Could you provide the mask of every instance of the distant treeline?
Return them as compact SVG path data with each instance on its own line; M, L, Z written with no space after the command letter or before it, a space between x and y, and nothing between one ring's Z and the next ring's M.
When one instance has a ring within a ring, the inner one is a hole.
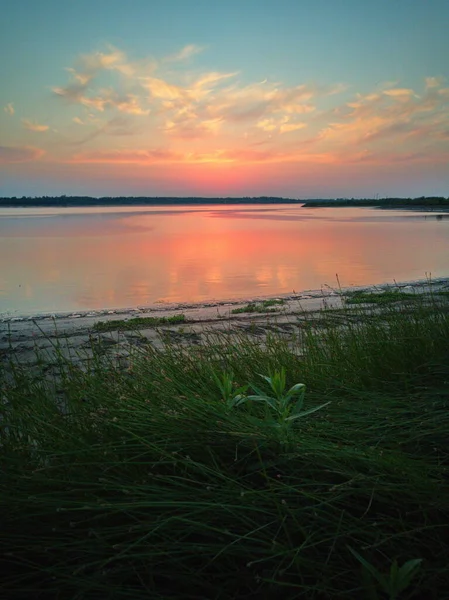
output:
M45 196L39 197L18 197L0 198L0 207L66 207L89 206L142 206L165 205L189 205L194 204L198 205L213 204L271 204L302 203L305 201L294 199L290 199L275 197L258 197L224 198L180 197L102 197L98 198L86 196L63 196L56 197Z
M306 200L303 207L317 207L336 206L341 207L345 206L378 207L388 207L392 206L399 207L436 207L449 206L449 198L439 197L419 197L415 198L393 198L371 199L354 199L340 198L333 200Z
M110 197L64 196L56 197L45 196L39 197L7 197L0 198L0 207L71 207L94 206L149 206L172 205L202 205L245 204L302 204L306 207L344 206L387 207L436 207L449 206L449 198L439 197L399 198L365 199L346 198L328 199L311 199L307 200L273 197L212 198L196 197Z

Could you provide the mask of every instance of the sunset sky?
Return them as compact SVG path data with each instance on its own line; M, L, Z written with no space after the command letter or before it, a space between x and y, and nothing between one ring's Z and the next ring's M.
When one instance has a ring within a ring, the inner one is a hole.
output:
M230 0L221 3L208 0L80 0L64 3L59 0L18 0L2 4L0 27L0 195L88 195L243 196L273 195L293 198L449 195L449 0L378 0L369 3L358 0Z

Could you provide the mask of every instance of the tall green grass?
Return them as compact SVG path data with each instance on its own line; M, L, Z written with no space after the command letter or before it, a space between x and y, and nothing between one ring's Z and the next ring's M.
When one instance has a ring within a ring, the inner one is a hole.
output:
M210 332L201 344L190 348L172 343L159 352L150 346L134 355L130 369L123 370L112 360L106 365L103 358L84 371L61 359L59 378L38 380L17 366L2 375L1 398L0 558L4 579L0 585L5 597L56 599L159 599L311 598L315 599L414 598L444 599L449 588L449 502L448 467L449 317L446 303L432 299L381 307L369 313L355 307L341 326L326 325L330 312L303 318L296 334L289 337L271 333L262 345L242 334L225 336ZM284 428L274 427L266 402L225 402L239 394L273 397L269 381L260 377L284 372L286 390L299 383L307 385L300 410L327 405Z

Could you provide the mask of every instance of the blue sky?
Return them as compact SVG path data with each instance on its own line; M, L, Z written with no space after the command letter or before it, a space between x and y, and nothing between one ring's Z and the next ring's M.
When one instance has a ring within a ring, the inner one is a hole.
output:
M0 46L0 194L43 193L123 193L198 194L204 195L277 193L294 197L308 196L369 195L372 181L376 181L381 194L391 190L402 195L446 194L449 187L449 35L449 4L448 0L359 2L351 0L279 1L244 0L215 3L206 1L154 0L57 2L53 0L18 0L3 7ZM277 188L272 179L276 177L283 182Z

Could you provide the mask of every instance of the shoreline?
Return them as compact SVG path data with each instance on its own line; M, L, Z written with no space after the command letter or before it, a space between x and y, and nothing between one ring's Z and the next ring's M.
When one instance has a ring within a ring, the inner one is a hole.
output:
M397 281L336 288L324 283L320 289L294 291L286 293L248 296L242 298L232 297L219 300L214 299L194 302L173 302L157 301L150 304L127 307L106 307L99 309L87 309L76 311L41 311L34 313L15 312L8 310L0 312L0 324L22 322L29 322L47 320L56 321L70 319L112 318L116 315L121 317L125 316L134 317L138 314L165 313L172 315L184 310L213 309L223 307L239 307L251 303L263 302L267 300L280 299L286 302L314 299L324 299L354 291L371 291L398 288L410 287L417 291L424 287L449 285L449 276L437 278Z
M203 343L211 334L221 340L230 340L244 334L262 344L273 331L289 339L296 337L302 322L311 319L324 308L353 310L354 305L345 305L344 299L348 292L362 291L375 293L395 289L412 294L424 293L431 287L433 291L449 293L449 278L439 278L434 280L419 280L335 289L325 286L319 290L307 290L297 293L198 303L176 303L129 309L125 308L75 313L59 313L55 316L44 314L25 317L9 317L0 321L0 368L9 369L12 361L34 371L38 377L57 377L61 357L82 369L87 368L93 358L103 357L108 360L113 360L123 368L129 367L136 352L144 350L151 346L155 349L162 349L167 341L181 344L186 347ZM241 310L237 313L232 311L243 308L252 303L259 303L258 310L253 312ZM123 326L125 322L136 317L155 321L134 322L132 327ZM175 322L158 320L182 315L182 320ZM263 307L263 300L278 300L278 303ZM332 318L340 321L344 316L337 311ZM108 329L108 322L120 320L121 325L112 324ZM105 324L105 329L96 328L97 323Z

